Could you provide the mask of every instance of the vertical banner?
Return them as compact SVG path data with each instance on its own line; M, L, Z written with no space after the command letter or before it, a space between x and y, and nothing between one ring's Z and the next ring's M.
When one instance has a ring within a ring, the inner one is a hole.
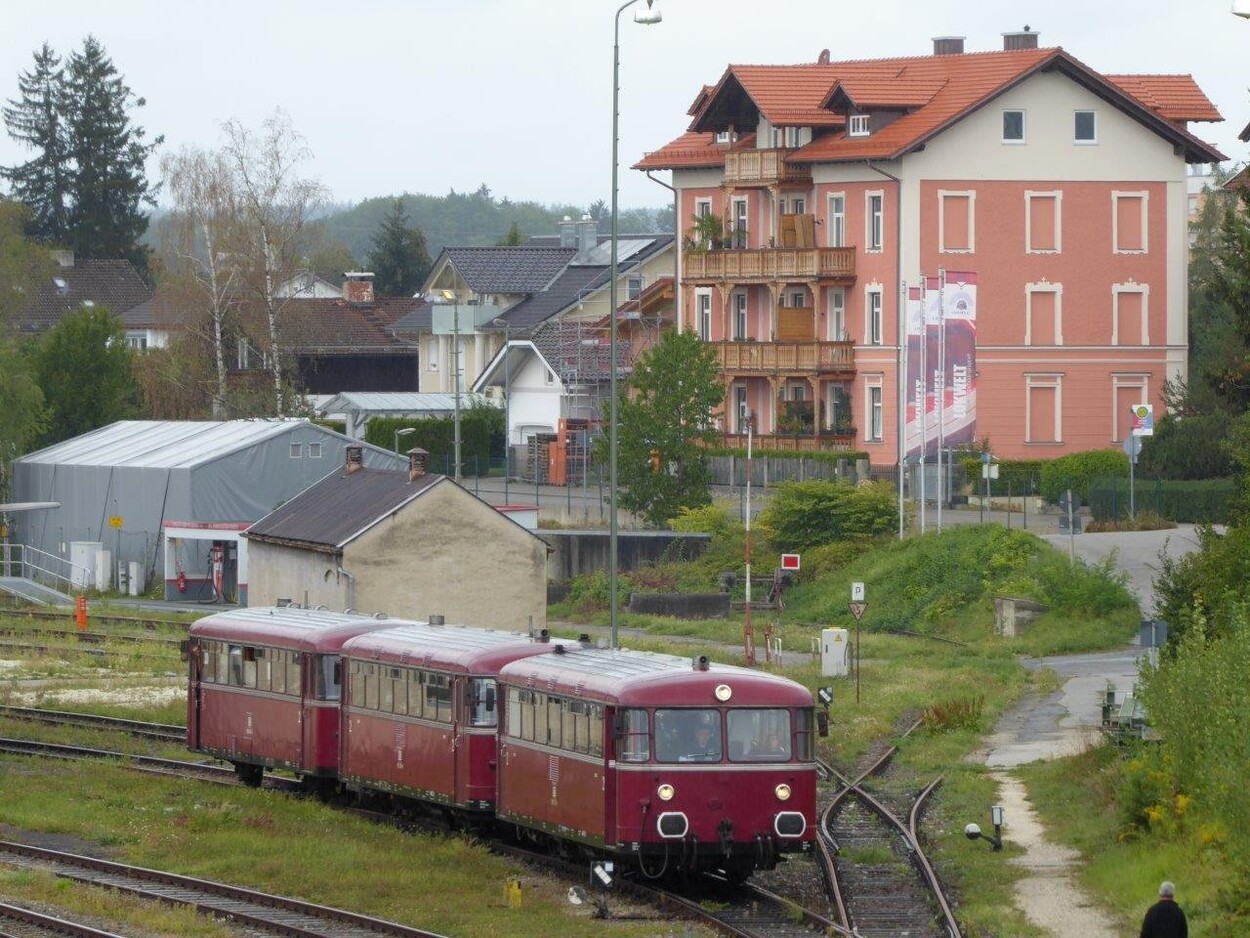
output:
M938 327L944 328L944 359L941 364L943 379L942 433L945 447L971 444L976 441L976 329L977 273L946 271L942 305L942 320Z
M906 395L904 439L904 455L910 457L918 456L921 451L923 436L923 424L927 395L925 359L923 352L925 329L923 306L923 292L921 286L907 286L905 314L906 334Z

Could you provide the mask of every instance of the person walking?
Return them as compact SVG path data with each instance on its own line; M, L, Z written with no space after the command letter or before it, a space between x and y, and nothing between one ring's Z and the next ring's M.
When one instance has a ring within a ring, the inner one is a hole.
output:
M1188 938L1188 930L1186 916L1175 900L1175 885L1169 881L1163 881L1159 888L1159 900L1146 911L1139 938Z

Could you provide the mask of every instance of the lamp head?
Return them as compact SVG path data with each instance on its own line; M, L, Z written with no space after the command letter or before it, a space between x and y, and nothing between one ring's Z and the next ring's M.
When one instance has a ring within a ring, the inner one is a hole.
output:
M639 24L648 25L656 24L662 21L662 12L654 6L654 0L646 0L646 9L639 8L634 12L634 21Z
M982 837L980 827L975 823L969 823L964 830L965 836L969 839L974 841Z
M997 827L1002 826L1003 822L1004 813L1002 805L993 805L991 808L991 813L992 823Z

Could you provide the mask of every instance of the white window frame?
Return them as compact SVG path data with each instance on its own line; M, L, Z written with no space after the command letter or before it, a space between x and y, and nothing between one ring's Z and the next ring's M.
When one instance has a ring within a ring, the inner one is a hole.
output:
M827 200L828 228L828 247L846 247L846 196L845 192L828 193ZM835 199L839 206L835 211Z
M1126 389L1134 389L1140 392L1138 401L1149 401L1149 373L1112 374L1111 402L1112 422L1112 443L1122 443L1131 428L1131 422L1122 433L1119 423L1124 417L1119 408L1119 391Z
M734 404L734 431L741 434L746 432L746 425L745 412L748 408L748 387L744 384L738 383L733 386Z
M1124 283L1112 285L1113 316L1112 323L1111 344L1117 346L1121 344L1119 332L1120 308L1120 302L1121 296L1127 293L1135 293L1141 295L1141 346L1149 346L1149 299L1150 289L1148 284L1140 284L1130 281Z
M1062 417L1063 373L1031 373L1025 372L1025 422L1024 431L1025 443L1034 443L1052 445L1063 443ZM1031 420L1032 398L1031 391L1035 388L1055 388L1054 436L1054 440L1032 440L1031 435Z
M866 114L852 114L848 120L848 136L853 137L865 137L870 135L871 131L871 122L870 115Z
M1062 304L1063 288L1062 284L1044 281L1033 283L1025 283L1026 320L1024 334L1024 345L1032 346L1033 296L1039 293L1054 293L1054 328L1055 346L1063 346L1062 323Z
M318 459L322 458L322 442L310 442L308 445L308 458L313 459Z
M746 197L731 199L732 227L732 241L734 246L744 248L749 246L750 213L749 202Z
M805 214L806 202L802 196L792 197L790 205L791 214L797 215L801 215Z
M1036 191L1027 189L1024 194L1025 202L1025 233L1026 253L1037 254L1057 254L1062 253L1062 246L1061 242L1062 228L1061 218L1062 210L1062 190ZM1035 198L1039 200L1045 198L1054 200L1054 241L1055 247L1052 249L1034 248L1031 239L1032 226L1031 222L1032 202Z
M734 314L734 339L746 339L749 331L747 294L743 291L737 291L733 294Z
M865 375L865 402L864 425L865 429L864 442L880 443L884 441L884 379L883 375Z
M1022 145L1026 143L1027 137L1027 121L1026 110L1019 108L1006 108L1002 110L1002 124L1001 128L1002 134L1002 143L1008 145ZM1019 138L1008 137L1006 131L1006 116L1009 114L1020 114L1020 134Z
M849 341L846 317L846 292L844 288L830 288L828 295L828 335L829 341Z
M1073 141L1075 145L1088 146L1098 144L1098 126L1097 111L1093 109L1076 109L1073 113L1074 120L1073 129ZM1093 122L1093 134L1091 138L1087 139L1082 139L1077 136L1077 119L1080 114L1087 114L1091 115Z
M790 304L791 308L807 308L807 292L804 290L792 290L790 293Z
M1113 190L1111 194L1112 208L1113 254L1142 255L1149 253L1148 229L1149 211L1149 190L1130 191ZM1118 215L1119 217L1118 204L1120 199L1140 199L1141 215L1141 249L1122 249L1119 244Z
M631 275L626 280L626 296L629 301L635 299L641 294L643 287L643 277L640 275Z
M884 236L884 224L885 194L884 190L874 190L865 192L865 234L866 252L873 253L879 253L883 252Z
M970 254L975 253L975 218L976 190L938 190L939 210L939 253ZM964 198L968 199L967 229L967 248L948 248L945 244L945 223L944 219L945 209L945 202L948 197L955 198Z
M806 128L802 127L786 127L784 130L784 145L788 148L800 148L804 143L805 132Z
M712 200L709 198L696 198L694 201L694 216L698 218L712 215ZM705 238L700 246L705 250L711 249L711 241Z
M711 342L711 313L712 299L710 289L700 289L695 291L695 330L701 340L707 342Z
M303 446L302 442L291 442L289 446L289 458L294 459L299 459L303 458Z
M727 130L715 132L714 141L717 144L728 144L732 142L732 138L731 131Z
M865 288L865 324L864 345L880 346L884 344L884 323L883 300L884 292L881 284L874 283L869 285Z

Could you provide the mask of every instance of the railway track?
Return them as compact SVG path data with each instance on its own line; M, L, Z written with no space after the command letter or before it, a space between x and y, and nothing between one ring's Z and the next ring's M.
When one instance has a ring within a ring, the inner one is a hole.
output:
M6 841L0 841L0 862L21 866L47 868L61 878L175 906L184 906L276 935L297 936L304 938L375 938L380 935L401 938L444 938L436 933L380 919L289 898L204 880ZM71 934L107 934L97 932Z
M88 621L100 624L127 624L137 626L150 632L163 627L182 628L190 623L177 620L150 618L132 615L90 613ZM0 608L0 617L14 617L19 616L39 620L73 622L73 611L43 609L34 607L15 607L13 608ZM205 614L209 613L212 609L206 609Z
M136 737L161 742L184 744L186 739L186 728L176 725L152 723L97 715L45 709L0 705L0 717L55 725L123 732Z
M818 852L839 925L865 938L963 938L943 888L924 853L919 834L919 818L929 798L941 782L941 776L913 797L896 791L893 795L874 795L861 785L866 778L886 771L897 749L892 746L852 780L842 775L825 763L823 767L838 784L834 795L821 811ZM897 807L904 800L910 802L906 808Z
M40 913L33 910L5 902L0 902L0 938L63 938L68 935L72 938L122 938L122 936L58 917Z

